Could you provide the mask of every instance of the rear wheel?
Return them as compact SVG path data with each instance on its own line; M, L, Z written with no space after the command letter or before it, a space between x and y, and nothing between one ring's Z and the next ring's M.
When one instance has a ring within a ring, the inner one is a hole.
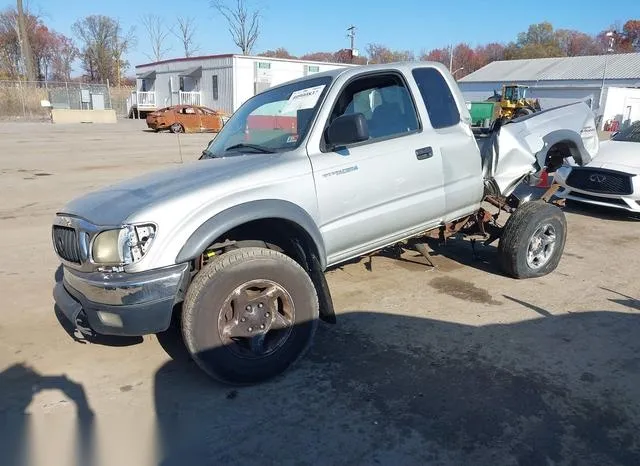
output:
M204 371L220 381L233 384L249 384L264 381L283 372L295 362L309 347L317 326L319 311L318 299L313 283L302 267L289 257L277 251L264 248L250 247L228 251L208 264L194 279L187 293L183 309L183 333L186 345L193 358Z
M508 220L503 230L498 249L498 256L500 264L505 273L515 278L530 278L543 276L555 270L561 258L565 246L567 226L564 214L558 207L541 201L527 202L517 209Z
M184 131L184 127L179 123L175 123L170 126L170 131L173 133L183 133Z

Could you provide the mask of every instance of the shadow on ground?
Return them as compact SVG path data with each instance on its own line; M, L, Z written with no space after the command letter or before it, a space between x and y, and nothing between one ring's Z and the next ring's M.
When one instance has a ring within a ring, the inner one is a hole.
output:
M33 399L40 391L55 390L65 395L75 406L75 428L74 443L76 463L79 466L88 466L95 464L94 437L94 414L86 397L83 386L64 375L43 375L23 364L15 364L0 373L0 424L1 428L0 443L0 464L10 466L24 466L34 464L30 455L33 450L30 416L27 410ZM59 464L58 460L51 458L51 464Z
M640 414L640 318L633 314L596 311L554 317L546 310L516 297L505 297L536 311L535 320L511 324L474 327L420 318L363 311L341 314L335 327L321 325L312 351L293 369L272 381L257 386L237 388L220 385L206 377L190 360L175 328L158 337L174 359L158 370L155 380L155 407L164 464L499 464L540 465L551 464L640 465L638 434ZM221 347L210 351L228 351Z

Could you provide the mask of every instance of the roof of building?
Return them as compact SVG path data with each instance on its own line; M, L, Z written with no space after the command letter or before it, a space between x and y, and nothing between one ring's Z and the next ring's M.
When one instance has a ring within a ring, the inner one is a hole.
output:
M578 80L589 80L602 79L606 64L606 79L640 79L640 53L606 55L551 58L513 60L493 62L459 80L461 82L488 82L521 81Z
M352 64L304 60L292 58L292 59L260 56L256 56L237 54L219 54L217 55L210 55L176 58L168 59L159 61L136 65L135 68L147 67L157 65L182 62L196 62L201 60L216 59L235 57L241 57L263 60L278 61L318 64L344 66L357 66Z

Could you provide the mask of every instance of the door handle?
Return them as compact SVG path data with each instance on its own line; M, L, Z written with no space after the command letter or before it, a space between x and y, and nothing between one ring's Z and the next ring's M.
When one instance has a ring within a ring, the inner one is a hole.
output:
M418 160L422 160L430 158L433 156L433 151L432 147L428 146L428 147L417 149L415 152Z

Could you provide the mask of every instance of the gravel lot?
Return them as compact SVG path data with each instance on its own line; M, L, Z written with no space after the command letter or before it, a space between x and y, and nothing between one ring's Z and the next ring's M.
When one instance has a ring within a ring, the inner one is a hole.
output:
M175 464L390 464L575 465L640 464L640 280L640 222L623 214L568 206L569 236L564 258L556 272L542 279L518 281L503 277L492 263L495 247L482 248L480 260L472 260L469 242L454 241L434 256L435 269L424 266L413 252L398 258L378 256L328 272L338 316L337 326L321 325L313 350L296 368L277 380L255 387L231 389L208 380L188 358L175 331L142 339L104 339L90 345L74 340L55 315L51 293L58 265L50 244L50 222L57 209L72 197L107 184L180 161L180 150L186 164L194 162L211 135L176 135L146 132L143 121L124 121L112 126L0 123L0 291L4 303L0 329L0 465L19 464L22 450L32 453L24 462L50 465L95 464L118 465ZM70 457L87 454L74 464Z

